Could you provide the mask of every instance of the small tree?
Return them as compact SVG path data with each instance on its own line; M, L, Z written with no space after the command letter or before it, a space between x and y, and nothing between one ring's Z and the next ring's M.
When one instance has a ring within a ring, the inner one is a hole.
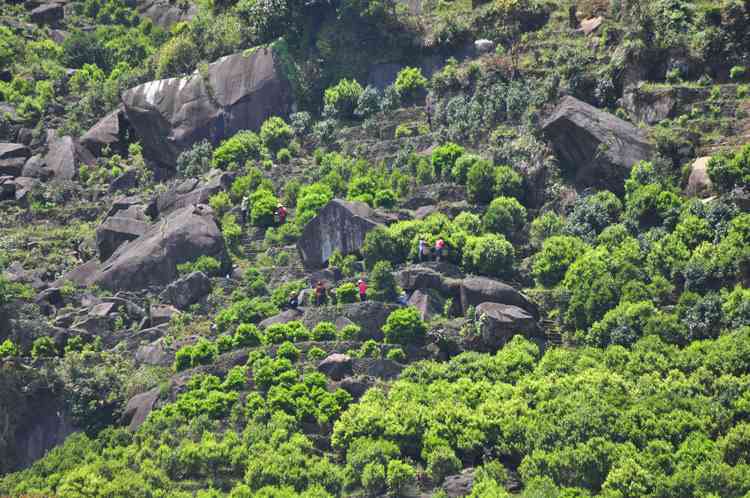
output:
M394 301L398 296L398 291L391 263L387 261L378 261L375 265L370 275L371 283L370 293L373 299L380 301Z
M260 132L260 138L265 146L272 151L276 152L283 148L288 146L290 141L294 135L294 130L282 118L274 116L266 120L261 127Z
M398 73L394 86L400 95L403 103L412 103L425 94L427 89L428 81L424 76L420 68L406 67Z
M355 80L342 79L335 85L325 90L324 97L324 103L326 107L334 111L337 116L344 118L352 118L360 97L364 91L361 85Z
M526 210L515 198L509 197L499 197L493 200L485 214L483 220L484 228L488 231L502 234L511 239L520 232L526 220Z
M396 310L390 314L382 330L385 336L387 342L395 344L412 344L419 343L424 339L427 329L426 325L422 319L418 310L413 307L407 307Z

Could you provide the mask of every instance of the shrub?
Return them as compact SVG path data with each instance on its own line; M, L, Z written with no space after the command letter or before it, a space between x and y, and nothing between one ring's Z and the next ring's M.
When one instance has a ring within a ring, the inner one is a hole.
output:
M275 213L277 208L278 200L272 192L264 188L255 191L250 197L250 221L254 226L269 227L275 224Z
M337 335L337 331L336 327L332 322L320 322L315 326L311 332L311 338L316 341L331 341L336 339Z
M563 219L556 213L552 211L547 211L532 221L530 229L530 241L533 246L537 248L541 247L544 241L549 237L562 234L564 223Z
M261 339L262 335L259 329L254 324L241 323L243 324L238 325L233 336L233 343L235 348L247 348L256 347L260 345L262 341Z
M439 445L431 450L426 456L427 468L427 472L434 482L441 482L446 476L457 473L461 467L461 463L453 450L449 446Z
M494 168L492 164L486 160L479 160L472 165L469 170L467 176L467 193L468 197L471 202L485 204L490 202L494 196L494 187L495 183Z
M671 191L665 190L658 184L648 184L638 188L627 197L626 210L623 217L631 228L643 230L662 225L670 229L674 227L680 214L683 202L680 196Z
M623 302L613 309L608 311L601 320L593 324L588 331L581 333L585 344L603 348L613 344L625 346L631 346L645 334L655 331L653 325L659 317L658 311L652 303L647 301L637 302L638 303Z
M362 472L361 480L363 488L370 494L373 495L377 494L385 488L386 484L385 468L382 464L373 462L366 465Z
M278 348L276 354L277 357L286 359L293 363L299 360L300 355L300 351L293 343L289 341L284 341Z
M333 193L330 187L322 183L318 182L305 186L300 189L297 201L296 222L298 226L302 227L315 217L319 211L333 199Z
M393 208L395 206L397 198L396 194L393 190L389 189L383 189L376 192L374 199L374 206L387 209Z
M289 149L285 148L281 148L277 153L276 158L277 156L277 161L282 164L287 164L291 162L292 156L292 154Z
M290 124L296 136L301 137L307 134L310 130L310 126L312 122L312 117L309 112L304 111L290 114Z
M454 143L447 143L434 149L431 160L435 176L439 178L444 177L449 177L452 173L457 161L464 153L464 148Z
M393 268L390 262L386 261L378 261L374 266L370 276L371 284L369 292L373 300L384 301L394 301L398 296L398 292L395 278L393 274Z
M327 354L322 348L314 347L307 351L306 358L313 361L319 361L325 358Z
M498 197L492 201L483 218L483 223L485 230L505 235L508 238L513 239L520 231L526 220L526 209L519 203L517 199L510 197Z
M353 283L345 283L336 288L336 297L338 303L353 303L357 302L358 298L358 291L357 286Z
M478 237L471 237L467 238L463 253L462 263L465 271L471 272L482 275L502 277L512 275L514 271L514 258L515 258L513 246L501 235L495 235L490 234Z
M260 160L264 153L263 145L258 135L251 131L240 131L231 138L225 141L213 151L213 165L222 169L229 169L231 164L234 169L250 160Z
M232 184L230 190L230 196L235 203L239 203L243 198L250 195L264 184L265 180L262 172L257 167L250 167L245 175L236 178Z
M189 368L193 368L200 365L206 365L212 363L219 354L219 349L217 345L210 341L204 338L200 338L194 345L190 345L184 346L178 350L175 356L175 362L174 367L176 371L181 371Z
M158 79L162 79L181 75L189 72L194 68L196 60L195 57L198 49L191 37L183 35L172 37L159 49L155 74Z
M385 336L385 341L394 344L416 344L420 343L424 340L427 329L425 324L422 320L419 311L415 308L411 307L407 307L396 310L391 313L382 329Z
M617 220L622 210L622 203L611 191L603 191L587 196L580 196L576 201L573 209L565 222L564 233L579 237L588 242L593 242L596 236L605 228Z
M0 345L0 359L4 359L12 357L18 356L19 352L17 346L9 339L5 339Z
M226 191L222 191L215 194L209 198L209 205L216 214L217 218L221 218L231 207L231 200L229 195Z
M744 80L747 74L747 68L743 66L733 66L730 71L730 78L734 81L739 81Z
M736 153L732 155L726 154L720 154L712 157L709 161L707 167L707 172L714 186L721 192L729 192L737 186L747 185L750 184L750 145L745 145Z
M388 464L386 474L387 476L386 481L388 490L397 496L401 496L404 490L408 488L416 479L416 471L412 466L400 460L391 460Z
M750 290L738 285L732 291L724 296L724 301L722 305L722 309L725 321L727 326L732 329L737 329L744 326L750 325Z
M211 144L208 140L204 140L195 144L188 150L181 153L177 158L176 169L179 176L186 177L192 177L199 176L208 172L211 168L211 163L213 152Z
M517 172L509 166L499 166L495 168L495 173L494 183L495 187L494 194L499 197L512 197L521 200L523 197L523 177Z
M177 265L177 270L180 275L184 275L199 271L209 276L219 276L221 269L221 264L217 259L210 256L203 255L194 261Z
M271 301L257 297L242 299L221 310L215 317L215 322L219 333L227 331L230 327L244 323L250 324L259 322L264 319L274 315L278 313L278 309Z
M570 236L552 236L544 241L541 251L534 256L532 267L532 275L539 285L550 288L556 286L564 277L568 269L580 255L584 253L590 247L584 242L578 238Z
M386 355L387 359L398 362L404 362L406 359L406 355L402 348L393 348L388 351Z
M418 99L426 90L428 81L422 73L421 69L412 67L404 67L398 74L394 83L394 87L400 96L403 102L411 103Z
M370 85L368 85L359 96L355 110L355 114L358 118L365 119L379 112L380 108L380 100L381 98L380 93L377 88Z
M242 234L242 227L238 224L236 215L228 213L223 216L221 221L222 235L228 247L233 251L237 251L241 242Z
M450 172L445 172L444 175L450 174L452 180L463 185L467 182L468 173L472 167L478 162L483 160L480 156L473 154L464 154L456 159Z
M290 141L294 135L294 130L282 118L274 116L266 120L262 125L260 131L260 138L264 145L270 150L274 152L278 151L283 148L288 146Z
M455 226L470 235L479 235L482 230L482 221L480 215L465 211L458 214L454 220Z
M333 109L337 116L344 118L352 118L360 97L364 91L361 85L355 80L342 79L335 85L326 89L324 95L324 105Z
M342 328L339 332L339 339L347 341L354 340L358 340L359 336L361 332L361 327L355 324L349 324Z

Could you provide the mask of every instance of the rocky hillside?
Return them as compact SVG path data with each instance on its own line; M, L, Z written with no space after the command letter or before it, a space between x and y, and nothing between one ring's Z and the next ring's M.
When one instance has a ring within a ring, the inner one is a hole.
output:
M0 496L133 498L534 497L678 498L750 497L750 3L740 0L443 0L180 0L0 0Z

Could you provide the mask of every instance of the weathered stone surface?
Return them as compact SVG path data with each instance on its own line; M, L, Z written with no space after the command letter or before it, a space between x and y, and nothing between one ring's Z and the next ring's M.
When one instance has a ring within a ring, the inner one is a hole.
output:
M77 175L78 169L81 164L92 164L94 160L90 153L78 145L72 137L68 136L60 136L53 130L49 130L47 136L48 151L45 160L48 169L55 180L73 180Z
M376 220L374 211L366 204L361 202L349 202L338 199L334 199L325 206L305 227L297 245L298 250L305 266L311 268L320 268L326 263L333 252L338 251L345 255L358 252L362 246L367 233L380 225Z
M101 155L105 148L109 148L112 152L122 154L127 151L127 140L130 127L122 107L120 107L103 118L85 133L80 139L80 143L93 154L97 156Z
M516 334L521 334L527 337L539 336L539 327L534 317L524 310L516 306L497 303L481 303L476 309L476 315L481 319L481 341L483 346L491 350L499 349Z
M96 231L96 242L99 254L100 260L105 261L124 243L134 240L143 235L149 230L150 224L143 220L122 216L114 216L105 219Z
M344 354L334 353L322 360L318 365L318 370L334 380L340 380L352 374L352 358L348 355Z
M15 198L16 190L16 184L13 176L0 176L0 200L9 200Z
M161 338L151 343L140 346L136 351L135 356L135 361L139 364L143 364L159 366L169 366L173 361L174 354Z
M129 430L133 431L137 430L153 409L160 396L160 388L156 387L149 391L137 395L129 400L125 408L120 422L123 426L127 423Z
M150 323L151 327L156 327L160 325L168 324L171 320L173 316L179 313L179 310L170 305L153 305L150 309Z
M713 195L713 186L707 171L707 167L710 157L702 157L695 160L692 166L685 192L686 195L692 197L706 198Z
M277 315L268 318L260 322L258 325L262 330L272 325L279 324L284 324L292 321L299 320L303 317L302 311L289 309L282 312Z
M172 2L168 0L138 0L136 7L140 15L149 18L157 25L164 29L168 29L178 22L189 21L197 14L197 4L190 2Z
M197 302L211 291L211 281L203 272L194 272L170 284L159 297L162 301L172 304L178 309L184 310L189 306Z
M374 383L372 380L365 377L347 377L343 379L335 386L344 390L350 394L354 399L358 399L365 394L365 393Z
M20 176L41 179L47 179L51 176L51 172L46 167L46 163L44 157L41 155L37 154L28 159L25 163Z
M536 306L524 295L509 285L499 281L484 277L471 277L464 279L461 283L461 302L464 312L468 310L469 306L477 306L482 303L496 303L510 305L521 308L529 313L534 317L538 317L538 311Z
M138 186L138 170L132 168L126 170L120 175L112 180L109 185L108 190L111 193L123 191L128 191L134 189Z
M81 285L97 285L108 290L140 290L147 287L167 285L177 277L177 265L195 260L202 255L213 257L224 263L228 260L222 236L213 218L212 211L206 206L201 205L181 209L154 224L144 235L122 246L105 262L90 261L62 278Z
M654 152L654 147L643 131L629 123L607 112L594 107L570 96L565 96L560 102L554 111L542 124L542 128L551 141L554 149L564 168L575 171L575 183L578 188L594 187L607 189L620 193L624 191L624 181L634 164L642 160L648 160Z
M346 304L339 306L309 307L304 309L302 320L306 327L311 329L322 321L336 322L339 317L343 317L358 325L361 329L359 340L364 341L371 339L382 341L384 336L381 330L391 312L400 307L394 304L389 304L373 301L367 301L363 303Z
M403 370L404 366L392 360L377 358L364 358L355 360L353 368L356 375L388 380L397 378Z
M397 273L396 278L399 286L408 291L419 289L433 289L443 294L459 298L461 282L466 276L455 266L449 263L441 262L426 262L418 265L408 266Z
M197 204L207 204L210 197L219 192L228 190L236 177L235 173L215 169L210 172L204 180L200 180L193 178L178 181L173 183L168 187L167 191L157 196L154 203L156 211L155 215L162 216L178 209Z
M429 320L442 314L446 300L434 291L429 291L415 290L409 298L408 305L416 308L420 313L422 320Z
M600 16L595 17L583 20L580 24L580 31L587 35L588 35L597 30L604 22L604 18Z
M0 176L5 176L16 177L21 176L24 165L30 155L30 151L25 145L16 143L0 143Z
M124 93L123 100L127 117L144 146L144 151L148 157L168 167L173 167L179 154L205 138L216 144L243 129L257 129L271 115L286 115L291 108L292 100L291 88L285 77L278 72L272 49L268 48L258 48L249 55L237 54L224 57L209 65L207 83L198 72L186 77L152 81L133 88Z
M434 205L438 203L445 203L460 202L466 200L466 190L464 186L451 183L439 183L437 184L421 185L415 189L409 198L404 202L403 206L405 209L416 210L422 207Z
M64 18L64 10L62 4L54 3L49 3L47 4L43 4L37 7L30 12L31 21L36 24L43 25L51 25L56 23Z
M444 480L442 488L443 490L449 498L461 498L469 495L472 491L474 483L474 469L472 468L465 469L459 474L448 476Z

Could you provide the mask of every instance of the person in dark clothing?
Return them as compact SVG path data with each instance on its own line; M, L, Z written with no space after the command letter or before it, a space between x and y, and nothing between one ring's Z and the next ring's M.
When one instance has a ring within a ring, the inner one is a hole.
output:
M295 310L298 308L299 304L298 296L296 292L291 292L289 297L288 306L290 309Z
M285 222L288 213L286 209L282 204L278 204L276 214L278 218L278 221L279 225L283 225Z
M317 306L321 306L325 304L327 296L326 295L326 290L324 285L322 281L318 281L315 287L315 291L316 303Z

